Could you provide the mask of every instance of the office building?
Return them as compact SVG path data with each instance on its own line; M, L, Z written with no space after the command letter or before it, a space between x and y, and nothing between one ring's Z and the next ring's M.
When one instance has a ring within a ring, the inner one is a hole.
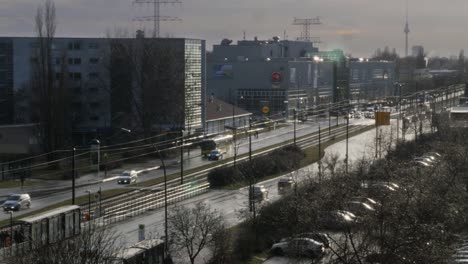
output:
M207 94L211 95L238 106L258 116L267 116L273 118L278 118L291 115L293 109L300 110L306 110L323 103L327 103L333 101L333 63L315 59L305 56L309 53L318 51L311 42L282 40L276 37L269 40L239 40L236 45L231 45L231 41L226 39L219 45L214 45L212 54L207 64Z
M74 38L54 38L52 45L52 63L53 77L57 82L62 81L70 97L69 101L75 142L85 144L93 137L101 137L112 136L114 131L124 127L139 133L145 129L151 132L173 129L194 130L203 127L204 112L203 112L205 80L205 44L204 40L186 39L146 39L140 34L138 39ZM40 121L37 115L37 98L33 86L35 66L38 62L38 39L34 37L0 37L0 103L0 124L22 124ZM149 52L155 53L162 50L171 56L161 56L151 61L141 59ZM116 47L119 43L125 43L124 47L143 48L132 50L133 54L122 55ZM146 77L141 79L136 70L140 66L144 68ZM142 121L138 111L142 111L146 114L150 113L151 117ZM177 78L173 79L167 70L177 71ZM139 61L133 60L139 55ZM153 75L153 79L145 78ZM126 67L120 67L127 62ZM163 86L162 80L166 81ZM144 48L154 48L150 50Z

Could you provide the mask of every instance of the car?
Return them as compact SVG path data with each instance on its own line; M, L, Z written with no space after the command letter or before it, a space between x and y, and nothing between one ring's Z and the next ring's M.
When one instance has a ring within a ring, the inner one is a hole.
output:
M119 176L117 180L117 183L120 184L128 184L137 182L138 178L138 173L134 170L130 170L132 171L123 171Z
M352 197L350 200L350 201L363 202L368 204L375 208L381 206L381 203L371 198L365 197Z
M269 193L267 189L262 185L255 185L257 186L253 186L253 196L255 200L260 201L267 200L268 198L268 193Z
M323 243L318 242L313 239L309 238L294 238L289 240L273 244L270 251L276 255L301 256L309 256L315 258L321 257L325 252L325 248Z
M340 230L351 227L352 226L357 222L357 216L351 212L344 210L336 210L332 211L326 212L324 214L319 217L319 221L324 228L334 230Z
M219 160L223 158L223 154L221 150L217 149L216 150L212 150L208 155L208 160Z
M350 201L345 204L346 209L354 214L358 216L362 216L367 214L372 213L376 211L374 207L367 203L359 201Z
M29 194L11 194L6 200L3 204L3 207L4 211L17 211L23 208L30 208L31 206L31 199Z
M323 244L325 248L328 248L330 245L330 241L331 239L329 235L325 233L317 232L308 232L304 233L300 233L296 235L292 238L290 237L281 239L280 242L285 242L294 238L309 238L314 240Z
M295 182L294 182L292 177L283 177L279 179L278 184L278 192L279 194L283 194L287 192L289 190L294 186Z

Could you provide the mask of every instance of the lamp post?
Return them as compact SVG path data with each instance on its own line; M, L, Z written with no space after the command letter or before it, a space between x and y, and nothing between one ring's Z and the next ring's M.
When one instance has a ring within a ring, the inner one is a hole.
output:
M97 177L99 180L100 164L100 141L97 139L93 139L91 143L92 148L95 148L97 151Z
M318 138L318 161L319 177L319 182L321 182L322 175L321 160L321 128L320 123L319 121Z
M252 158L252 142L251 138L252 122L252 117L249 117L249 134L248 132L249 138L249 162L251 162Z
M75 158L76 148L73 148L72 151L72 205L75 205L75 175L76 177L75 168Z
M296 118L297 120L296 115L296 109L293 110L294 126L294 130L293 135L294 145L296 145Z
M167 194L167 176L165 163L159 150L155 147L156 149L162 165L164 178L164 218L165 220L164 225L165 231L165 235L164 242L165 240L164 251L164 263L166 263L168 255L168 213Z
M346 173L348 173L348 152L349 134L349 100L348 102L348 109L347 116L346 121L347 119L346 128L346 148L345 161L345 165Z
M184 182L184 165L183 167L184 159L184 155L183 157L184 151L184 130L181 130L181 137L180 154L180 161L181 159L180 166L180 184L183 184Z

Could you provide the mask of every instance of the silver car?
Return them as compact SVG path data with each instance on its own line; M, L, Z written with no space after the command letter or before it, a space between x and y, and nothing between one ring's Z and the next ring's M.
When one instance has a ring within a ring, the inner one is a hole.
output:
M17 211L23 208L30 208L31 206L31 199L29 194L11 194L3 204L3 207L4 211Z

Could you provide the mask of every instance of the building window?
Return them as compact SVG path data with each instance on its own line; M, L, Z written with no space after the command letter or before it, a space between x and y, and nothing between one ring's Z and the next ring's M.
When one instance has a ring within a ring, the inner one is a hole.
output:
M90 74L89 72L89 78L91 79L95 79L99 77L99 73L95 72L91 72Z
M68 44L68 50L80 50L81 48L81 46L79 42L71 42L69 43Z
M99 62L99 58L90 58L89 61L90 64L97 64Z
M81 64L81 58L74 58L74 64L77 65Z
M70 72L69 74L69 78L73 80L77 81L81 80L81 73L79 72Z
M91 116L90 119L92 121L98 121L99 120L99 116Z
M97 92L98 90L98 88L96 87L90 87L89 90L91 92Z
M60 65L62 60L61 58L56 58L55 60L55 64L58 65Z
M98 108L100 105L100 103L98 102L91 102L90 105L91 108Z
M92 43L89 43L88 47L90 48L88 49L98 49L99 48L99 44L94 42L90 42Z
M62 73L55 73L55 76L56 80L60 80L62 76Z

